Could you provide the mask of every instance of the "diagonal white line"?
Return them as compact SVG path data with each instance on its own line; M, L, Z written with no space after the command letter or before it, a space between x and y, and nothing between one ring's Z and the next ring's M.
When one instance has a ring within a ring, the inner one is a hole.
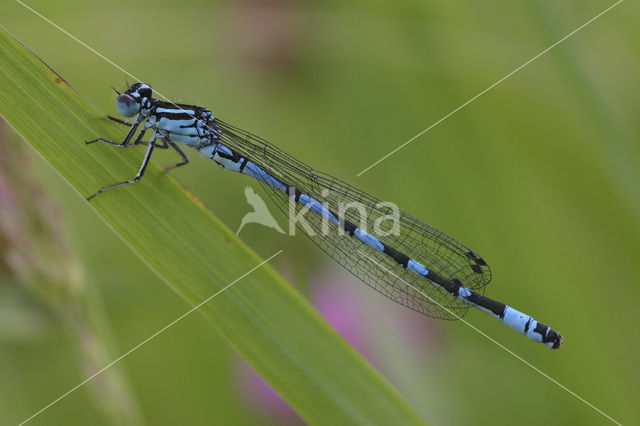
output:
M140 79L117 64L105 56L58 25L43 15L20 0L15 1L24 7L75 41L85 47L93 53L119 70L136 81L143 81ZM167 101L176 108L180 107L172 101L166 96L161 93L154 88L154 93L159 97ZM247 153L243 148L237 145L233 145L237 150L243 152ZM261 160L257 158L253 158L253 162L261 162ZM194 115L188 114L192 119L198 119ZM210 131L215 132L216 130L208 126L207 127ZM228 144L233 142L227 140Z
M56 24L52 21L41 14L20 0L15 1L29 10L71 38L88 49L92 52L118 69L124 73L128 76L133 78L139 82L139 79L103 55L99 52L80 40L76 37Z
M279 249L279 251L227 285L192 308L139 343L99 370L60 396L20 423L19 426L23 425L31 420L64 398L124 358L166 330L214 298L251 273L284 251Z
M395 277L411 288L416 291L465 324L525 364L558 386L614 423L620 426L622 424L614 419L559 382L518 355L479 329L475 326L464 319L426 294L421 290L406 281L395 274L391 271L380 264L363 252L359 251L360 254L377 266Z
M128 76L137 81L143 81L137 77L120 66L105 56L58 25L31 7L20 0L16 0L17 4L18 3L36 15L44 20L63 33L95 54L99 57L113 66ZM178 106L172 103L168 98L156 90L154 89L155 93L175 106ZM192 118L196 118L193 115Z
M524 63L500 79L459 106L404 143L399 146L357 174L357 176L360 176L401 149L408 145L416 139L454 114L510 77L543 55L575 34L618 5L625 0L620 0L615 3L574 30Z

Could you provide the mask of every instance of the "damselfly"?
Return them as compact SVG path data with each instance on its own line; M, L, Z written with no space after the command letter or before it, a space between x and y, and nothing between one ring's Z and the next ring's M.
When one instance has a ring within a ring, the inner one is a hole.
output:
M514 308L484 296L484 287L491 281L491 271L485 260L475 252L456 240L403 212L397 212L397 233L384 224L384 219L394 213L390 206L336 178L315 170L295 159L263 139L229 124L213 116L211 111L203 107L165 102L152 97L152 89L148 84L137 82L116 98L116 109L125 117L137 116L133 124L109 116L112 120L131 126L123 142L116 142L101 138L86 143L99 141L125 148L146 143L146 155L135 178L102 188L88 200L109 189L137 182L141 179L155 148L173 148L182 159L166 169L186 165L190 160L178 144L194 148L226 169L253 177L263 186L278 208L287 213L293 205L296 214L311 212L306 225L299 228L332 258L368 285L394 301L431 317L450 320L462 319L470 307L479 308L534 341L543 343L553 349L558 349L563 340L559 333ZM362 212L369 223L377 222L379 232L372 233L362 226ZM147 129L152 131L150 141L142 142ZM355 209L344 209L345 205L355 205Z

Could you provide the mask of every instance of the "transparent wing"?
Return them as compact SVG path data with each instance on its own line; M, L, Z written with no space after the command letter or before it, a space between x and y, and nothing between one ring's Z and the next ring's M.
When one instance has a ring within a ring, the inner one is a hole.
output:
M265 140L229 124L216 120L224 144L251 160L272 176L308 195L357 226L363 223L368 224L366 231L390 246L424 265L431 270L450 280L458 281L468 288L483 294L484 288L491 280L491 269L478 254L456 240L403 212L399 212L399 233L392 232L393 221L384 219L394 213L392 207L336 178L315 170L293 158ZM431 317L452 320L465 316L469 306L427 280L404 268L385 254L338 230L338 226L309 211L303 216L312 233L303 226L297 227L333 259L374 289L394 301ZM286 216L289 212L290 202L288 195L264 183L260 182L274 203ZM305 207L297 203L293 203L296 214ZM362 207L344 209L349 202ZM377 222L379 233L371 226ZM331 232L325 232L328 225Z

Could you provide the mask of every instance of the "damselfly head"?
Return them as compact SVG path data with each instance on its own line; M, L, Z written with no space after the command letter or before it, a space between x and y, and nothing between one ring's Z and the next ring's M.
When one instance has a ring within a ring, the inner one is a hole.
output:
M152 89L147 83L138 82L133 84L123 93L116 98L116 108L120 114L126 117L131 117L138 113L140 110L143 100L151 98L152 94Z

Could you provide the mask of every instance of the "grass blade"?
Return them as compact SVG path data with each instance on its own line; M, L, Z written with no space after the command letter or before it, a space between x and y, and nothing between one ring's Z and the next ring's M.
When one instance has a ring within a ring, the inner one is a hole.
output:
M312 423L353 424L408 424L423 423L421 419L396 391L326 324L304 299L266 264L199 309L250 364L256 369L305 420ZM260 259L202 205L155 165L151 164L142 183L114 191L93 200L90 205L151 269L193 306L215 293L260 263ZM2 29L0 33L0 113L21 136L84 198L106 183L115 182L135 172L142 158L141 150L121 150L100 146L86 147L83 142L101 136L119 140L123 132L107 120L59 76Z

